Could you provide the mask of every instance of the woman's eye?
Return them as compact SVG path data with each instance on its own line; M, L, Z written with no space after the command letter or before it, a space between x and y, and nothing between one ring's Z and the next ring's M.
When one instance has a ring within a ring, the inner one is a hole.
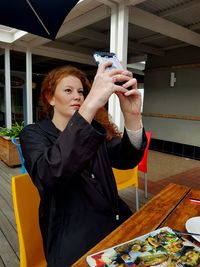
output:
M71 93L72 91L72 89L68 88L67 87L64 91L67 93Z
M84 91L83 90L79 90L79 94L83 95Z

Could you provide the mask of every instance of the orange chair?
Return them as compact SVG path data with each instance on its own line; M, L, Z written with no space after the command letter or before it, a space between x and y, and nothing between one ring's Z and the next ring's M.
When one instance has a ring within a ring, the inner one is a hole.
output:
M115 178L118 190L124 189L130 186L134 186L135 187L136 199L136 210L140 209L139 208L139 204L138 187L138 170L137 165L135 168L126 170L121 170L114 168L112 168Z
M147 146L145 150L144 155L142 159L138 165L138 170L144 173L145 187L145 198L149 197L148 196L147 181L147 157L150 143L152 135L152 132L146 132L147 140Z
M39 226L39 220L38 211L40 199L39 194L32 182L30 176L26 173L27 174L22 174L12 177L12 193L14 209L15 216L16 220L20 252L20 267L46 267L47 265L44 254L42 239Z

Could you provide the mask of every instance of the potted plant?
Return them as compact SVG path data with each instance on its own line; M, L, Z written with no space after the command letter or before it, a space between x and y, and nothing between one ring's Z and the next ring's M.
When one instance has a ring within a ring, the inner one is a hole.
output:
M11 128L1 127L0 128L0 159L6 163L9 167L13 167L21 164L20 158L19 155L17 148L18 147L11 142L12 138L18 138L20 133L24 126L24 122L21 123L15 122L12 126Z

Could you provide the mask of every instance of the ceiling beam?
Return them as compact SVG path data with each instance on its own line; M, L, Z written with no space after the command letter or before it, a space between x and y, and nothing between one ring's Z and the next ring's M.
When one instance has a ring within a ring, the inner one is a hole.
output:
M112 0L99 0L97 1L105 5L110 7L111 8L115 6L116 6L117 3Z
M164 50L165 51L166 51L179 48L186 47L189 45L185 43L182 43L180 44L168 46L162 49Z
M107 7L102 5L102 6L99 7L91 11L69 21L62 25L61 28L58 33L57 38L59 38L63 36L90 25L102 20L108 17L110 17L110 8Z
M166 10L162 11L156 14L160 17L165 17L179 13L186 11L191 8L193 7L197 7L199 6L200 8L200 1L198 0L195 0L191 1L187 3L178 5L179 6L175 6Z
M148 0L127 0L126 3L126 5L130 6L128 5L130 5L134 6L146 1Z
M200 34L199 34L179 25L176 24L163 18L161 18L148 12L147 12L135 7L131 7L133 8L130 8L130 16L129 22L131 23L150 30L164 35L184 42L195 46L200 47Z
M63 60L75 62L96 66L96 64L91 54L89 55L77 52L69 51L58 49L47 47L42 47L44 46L33 49L32 53L38 55L50 57Z
M141 52L155 55L160 56L164 56L165 54L165 53L162 49L156 48L152 46L147 45L135 42L129 42L129 44L128 49L132 51L137 50L135 51L139 51Z
M141 55L133 56L129 58L128 63L128 64L142 62L143 61L147 61L148 55L147 54L143 54Z
M199 23L193 24L190 26L189 25L189 29L193 30L197 30L200 29L200 21Z
M143 43L156 40L160 38L163 38L163 35L159 34L155 34L148 36L135 40L139 43Z
M68 21L80 16L85 13L89 12L89 11L94 9L98 7L99 6L101 5L97 2L99 1L89 0L85 0L80 2L70 11L70 12L66 17L63 24L67 22Z
M36 48L31 49L32 54L58 59L63 60L75 62L96 66L96 63L95 63L91 53L89 55L84 53L78 52L76 48L76 52L63 49L59 49L48 47L41 46ZM25 43L24 44L22 41L20 45L13 45L9 46L10 49L14 51L24 52L24 54L27 50L27 47ZM5 44L3 43L1 44L0 42L0 47L2 48L6 48Z
M171 15L175 15L176 14L187 10L192 7L199 6L200 6L200 1L198 0L194 0L187 3L176 6L160 12L155 15L158 15L160 17L166 17ZM148 42L154 40L156 40L160 38L164 38L162 37L164 36L158 33L159 34L153 34L153 35L138 39L137 42L139 43ZM194 30L194 31L199 29L200 27L200 23L195 23L197 24L193 24L187 28L191 29L189 30ZM184 43L183 46L186 46ZM128 0L130 1L132 0Z
M82 29L82 30L74 32L73 34L84 38L84 40L89 39L91 39L105 44L109 44L110 41L107 35L107 34L97 32L92 30L86 29ZM140 44L136 42L129 42L129 47L130 51L135 52L135 50L146 53L154 54L155 55L164 56L164 52L162 50L148 45ZM81 44L81 41L80 42Z
M88 39L104 43L106 42L106 44L110 42L109 38L110 36L109 34L101 33L94 30L89 29L85 28L80 30L79 30L73 33L73 35L81 37L85 39Z
M94 49L91 49L82 47L78 47L74 45L67 44L66 42L56 41L58 42L52 42L45 45L45 47L49 48L47 47L58 49L67 51L74 52L74 53L79 52L83 54L87 54L89 55L93 53Z

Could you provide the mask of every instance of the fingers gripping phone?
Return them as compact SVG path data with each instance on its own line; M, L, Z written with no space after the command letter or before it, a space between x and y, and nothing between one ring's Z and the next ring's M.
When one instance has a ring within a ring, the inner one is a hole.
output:
M98 65L104 62L108 61L112 61L112 66L111 66L106 69L111 70L114 68L119 69L123 69L123 67L120 62L115 53L107 52L95 52L93 55L94 58L97 64ZM125 83L123 82L117 82L114 84L122 86ZM132 88L126 88L129 90Z
M115 53L107 52L95 52L93 55L95 60L98 65L104 62L108 61L112 61L112 66L108 67L108 70L112 70L114 68L119 69L123 69L123 68L120 62Z

